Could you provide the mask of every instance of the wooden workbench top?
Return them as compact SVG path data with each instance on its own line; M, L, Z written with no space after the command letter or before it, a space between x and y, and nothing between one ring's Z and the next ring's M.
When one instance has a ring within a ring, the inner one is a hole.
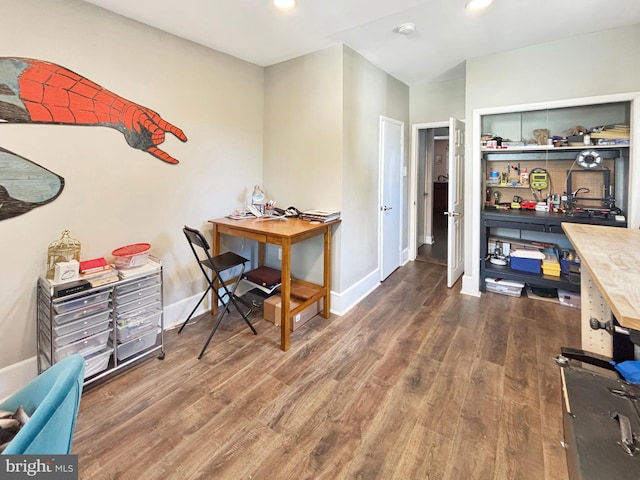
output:
M562 223L562 227L581 259L581 268L587 268L595 284L618 321L623 327L640 330L640 230L573 223Z

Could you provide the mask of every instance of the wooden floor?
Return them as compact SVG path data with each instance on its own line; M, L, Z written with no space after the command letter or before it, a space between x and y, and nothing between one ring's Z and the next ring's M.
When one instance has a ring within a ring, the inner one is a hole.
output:
M110 381L83 393L72 452L79 455L80 479L328 479L465 479L567 480L562 437L560 372L553 360L561 346L579 346L579 310L525 298L514 298L490 293L478 298L460 295L459 288L446 289L444 266L425 262L409 262L346 315L325 320L319 316L292 334L292 348L286 353L278 349L279 329L263 320L255 317L256 337L237 316L226 318L200 362L196 357L212 324L208 315L178 336L175 330L166 333L166 360L152 359Z

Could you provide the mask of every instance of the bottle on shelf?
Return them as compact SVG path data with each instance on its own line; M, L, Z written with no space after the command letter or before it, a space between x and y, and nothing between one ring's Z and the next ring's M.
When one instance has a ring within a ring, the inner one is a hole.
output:
M526 186L530 185L529 184L529 173L528 173L526 168L524 168L521 170L520 177L520 181L521 185Z

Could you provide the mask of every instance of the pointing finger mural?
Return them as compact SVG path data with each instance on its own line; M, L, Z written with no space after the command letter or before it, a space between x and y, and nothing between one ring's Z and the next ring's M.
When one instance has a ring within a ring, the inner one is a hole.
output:
M127 143L133 148L144 151L164 162L171 164L180 163L177 159L158 147L165 141L165 134L169 133L185 143L188 139L181 129L165 120L156 112L117 95L84 77L58 65L39 60L13 57L0 57L0 123L22 123L102 126L114 128L122 133ZM16 154L0 148L0 220L20 215L54 200L62 192L65 179Z

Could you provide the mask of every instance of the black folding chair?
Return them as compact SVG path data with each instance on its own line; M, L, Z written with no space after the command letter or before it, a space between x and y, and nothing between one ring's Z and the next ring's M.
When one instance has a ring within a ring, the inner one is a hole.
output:
M244 271L245 265L249 260L232 252L228 252L212 257L210 253L210 246L200 231L185 226L183 230L201 270L209 286L177 333L182 331L209 292L214 290L214 282L219 281L220 288L217 292L222 304L220 313L214 327L200 353L198 359L202 358L207 347L221 322L222 318L229 309L232 303L254 334L258 333L248 319L250 311L244 314L237 301L244 302L234 294ZM242 265L241 272L230 289L221 277L222 272ZM212 273L208 273L205 267Z

